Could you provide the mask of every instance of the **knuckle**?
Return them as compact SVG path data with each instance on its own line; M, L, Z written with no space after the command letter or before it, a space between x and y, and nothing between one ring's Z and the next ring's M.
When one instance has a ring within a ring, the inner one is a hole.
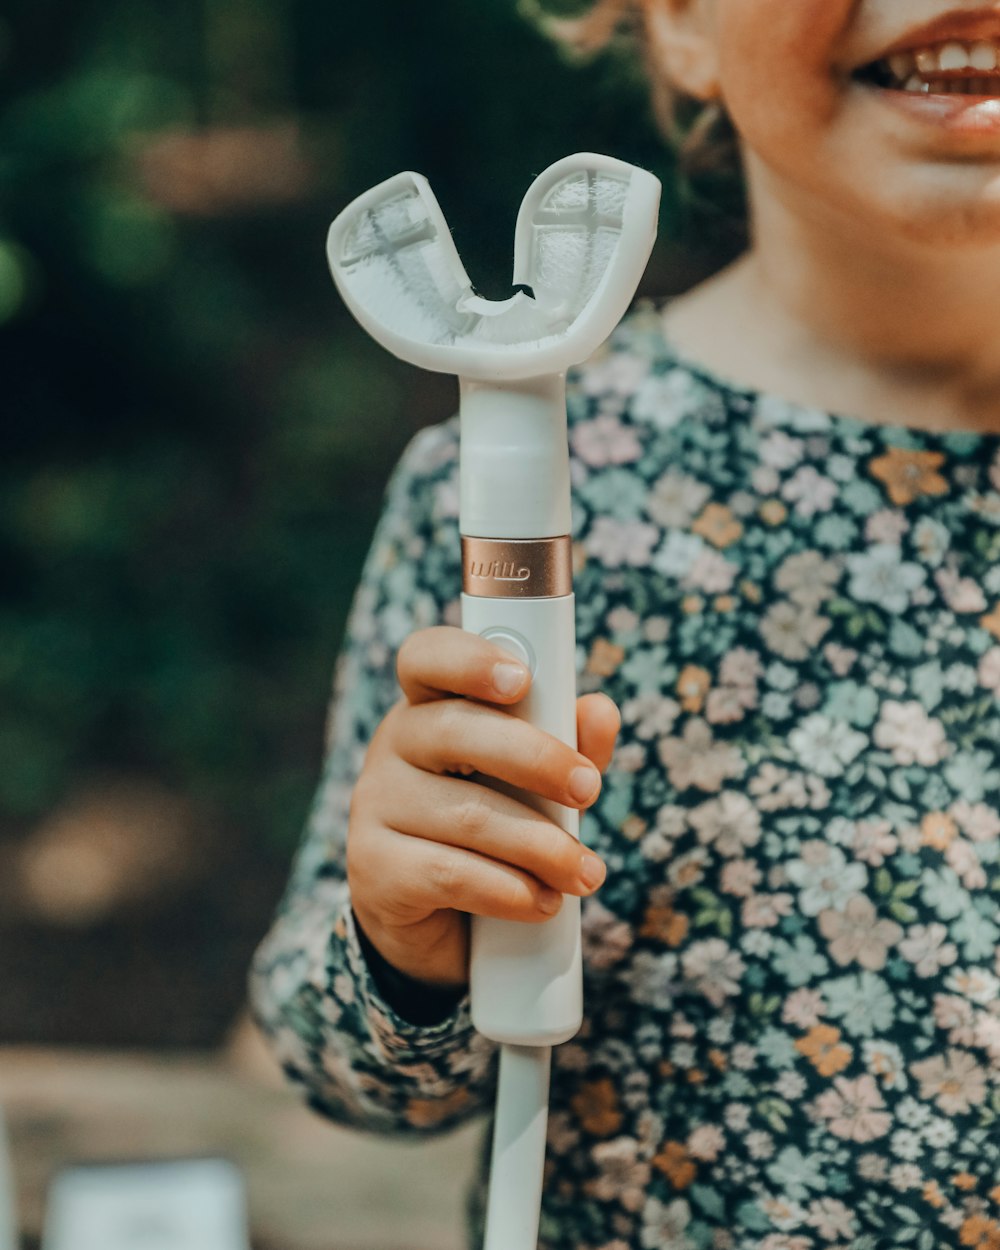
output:
M464 797L458 807L456 814L457 829L463 839L478 841L486 831L492 818L492 813L485 794L470 787L471 793Z
M465 869L460 857L451 855L435 855L429 861L426 868L430 884L435 893L446 900L451 907L464 893L465 885Z

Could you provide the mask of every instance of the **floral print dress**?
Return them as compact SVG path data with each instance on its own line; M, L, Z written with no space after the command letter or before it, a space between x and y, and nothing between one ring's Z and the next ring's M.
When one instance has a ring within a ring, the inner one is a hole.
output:
M623 730L598 803L583 816L582 837L610 866L605 886L583 903L585 1019L579 1035L554 1050L540 1247L544 1250L924 1250L1000 1246L1000 434L931 433L828 414L728 384L680 358L664 340L658 310L641 306L569 384L579 691L604 690L622 709ZM492 1110L499 1048L472 1030L467 997L419 1011L401 1008L353 917L344 870L349 795L374 729L398 697L394 653L412 630L459 620L458 425L454 419L419 433L397 467L354 604L337 672L325 771L281 912L253 964L254 1011L288 1072L322 1114L364 1131L431 1136ZM489 1135L468 1205L470 1249L482 1245Z

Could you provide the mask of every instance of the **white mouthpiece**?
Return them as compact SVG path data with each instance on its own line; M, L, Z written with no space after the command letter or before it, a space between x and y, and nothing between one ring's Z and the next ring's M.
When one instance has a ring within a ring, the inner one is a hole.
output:
M418 366L472 380L503 381L559 374L588 357L608 337L630 304L655 240L660 184L653 175L607 156L582 152L558 161L536 179L523 200L516 226L512 298L489 302L474 291L455 248L449 228L426 179L412 171L396 175L355 200L332 223L326 244L330 270L343 299L363 327L394 354Z

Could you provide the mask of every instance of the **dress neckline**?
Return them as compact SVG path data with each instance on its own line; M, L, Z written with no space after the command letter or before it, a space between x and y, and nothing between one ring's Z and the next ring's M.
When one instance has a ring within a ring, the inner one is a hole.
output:
M793 429L801 434L835 430L846 436L880 436L885 443L906 448L942 446L951 451L965 453L981 448L993 449L1000 444L1000 431L948 430L935 431L898 422L889 423L867 420L848 414L819 408L786 398L773 392L739 382L691 358L668 337L663 316L669 300L649 304L638 310L638 317L655 317L655 336L658 357L672 367L683 370L730 401L734 399L761 417L761 424L767 427Z

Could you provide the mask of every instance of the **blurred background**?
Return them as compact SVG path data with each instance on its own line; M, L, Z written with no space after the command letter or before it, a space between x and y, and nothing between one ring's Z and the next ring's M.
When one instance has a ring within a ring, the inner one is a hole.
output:
M529 182L552 161L576 149L606 151L654 170L665 183L660 239L642 291L658 297L687 288L738 250L734 188L721 176L682 177L653 121L638 64L619 52L577 65L538 34L510 0L323 0L7 0L0 18L0 357L3 367L0 473L0 1103L8 1106L28 1233L35 1234L51 1169L71 1159L226 1151L252 1170L251 1198L275 1184L276 1155L298 1170L284 1205L308 1206L307 1162L322 1177L346 1138L301 1114L257 1050L243 1013L246 966L278 900L318 773L329 684L345 618L391 467L414 431L455 411L456 383L400 364L375 346L344 312L325 267L326 226L356 194L404 168L428 175L478 289L495 298L509 290L514 215ZM403 1205L396 1229L356 1224L337 1241L327 1217L339 1199L327 1191L312 1195L324 1241L267 1207L261 1247L445 1247L447 1234ZM346 1187L360 1203L382 1145L349 1135L358 1173Z

